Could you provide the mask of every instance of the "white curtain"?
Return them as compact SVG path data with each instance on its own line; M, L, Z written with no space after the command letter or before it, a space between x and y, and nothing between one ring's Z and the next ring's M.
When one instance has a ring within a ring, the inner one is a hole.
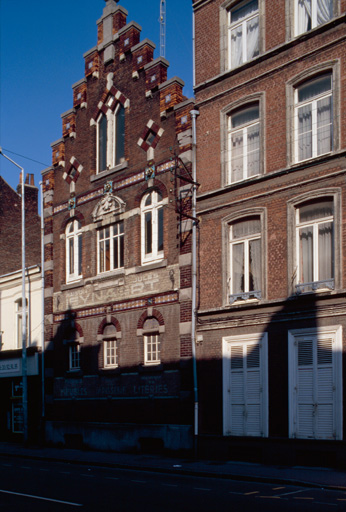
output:
M249 242L249 291L261 291L261 240L253 240Z
M333 14L333 0L317 0L317 24L319 25L325 23L332 18Z
M259 17L257 16L251 20L247 22L247 60L250 60L259 54Z
M334 278L333 267L334 267L333 260L333 222L329 222L319 226L318 242L319 258L319 280L325 280Z
M312 225L304 228L300 229L299 235L300 241L300 249L299 253L300 259L300 275L299 282L304 283L313 282L313 234Z
M326 153L332 150L332 105L331 96L326 98L322 99L317 102L317 151L318 155Z
M299 108L298 111L298 160L300 161L312 157L312 110L311 104Z
M259 141L259 124L257 124L248 128L247 137L247 158L248 164L247 173L247 177L253 176L259 174L260 169L259 168L260 159L259 158L259 148L260 150Z
M243 63L242 47L243 43L242 38L243 38L242 33L242 26L240 25L231 31L231 67L233 68L238 66Z
M234 244L233 243L232 250L232 294L243 293L244 291L244 243Z
M241 130L231 135L231 181L235 182L243 179L243 147L244 143L243 136L243 130Z
M298 0L297 24L298 35L305 32L311 28L311 0Z

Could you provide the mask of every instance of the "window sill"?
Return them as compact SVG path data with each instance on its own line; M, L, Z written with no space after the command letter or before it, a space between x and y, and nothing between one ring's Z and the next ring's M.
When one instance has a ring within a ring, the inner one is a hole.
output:
M97 275L85 281L85 284L92 284L95 282L101 281L105 281L108 279L116 277L124 277L125 275L125 270L123 267L122 269L104 272L104 273L97 274Z
M155 364L142 364L140 367L140 372L145 372L160 371L160 373L163 369L163 366L162 361L161 363Z
M70 282L71 283L62 284L61 287L61 291L67 290L84 286L84 279L79 279L81 280Z
M335 288L335 284L334 279L330 279L328 280L318 281L314 282L302 283L296 285L296 294L299 295L309 293L320 293L333 291ZM303 289L307 288L307 290Z
M81 369L77 369L73 370L70 370L66 371L66 378L68 378L81 377L83 374Z
M233 294L229 296L229 304L232 305L236 304L235 305L252 302L258 302L261 298L261 291L251 291L253 292L248 292L236 294Z
M108 375L108 376L112 375L116 375L120 373L121 371L121 370L118 365L117 366L107 367L103 367L98 370L99 375Z
M128 162L127 160L123 162L114 167L114 168L100 172L97 174L93 175L90 177L90 181L93 182L104 178L128 168Z
M157 269L167 267L167 261L168 260L164 259L163 260L150 263L145 263L141 266L135 267L126 272L125 270L125 275L139 273Z

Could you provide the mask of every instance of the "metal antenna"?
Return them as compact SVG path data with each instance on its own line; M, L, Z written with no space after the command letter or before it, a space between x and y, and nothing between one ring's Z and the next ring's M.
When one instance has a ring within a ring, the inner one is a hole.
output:
M160 21L159 19L160 25L160 56L165 58L165 52L166 32L166 1L164 0L160 0Z

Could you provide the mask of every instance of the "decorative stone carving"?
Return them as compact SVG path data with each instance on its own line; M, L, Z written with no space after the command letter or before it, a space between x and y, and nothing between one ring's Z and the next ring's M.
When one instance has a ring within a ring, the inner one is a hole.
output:
M92 213L92 217L95 222L102 220L104 216L111 214L115 215L121 213L125 211L125 203L119 198L110 193L106 193L99 202L94 209Z

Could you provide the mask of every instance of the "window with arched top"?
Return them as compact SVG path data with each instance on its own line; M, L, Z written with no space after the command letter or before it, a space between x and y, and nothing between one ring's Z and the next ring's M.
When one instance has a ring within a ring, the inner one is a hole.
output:
M161 363L161 344L159 330L160 328L158 320L155 318L148 318L145 322L143 326L143 332L144 354L144 364L149 366L152 365L157 365Z
M68 223L65 231L66 239L66 281L69 282L77 280L82 277L82 227L80 222L77 218Z
M294 128L295 138L295 161L298 162L317 157L330 152L333 150L333 86L332 73L328 72L303 82L295 88L295 124Z
M107 324L104 328L102 333L103 347L103 351L104 368L114 368L118 366L118 349L117 334L117 330L114 324Z
M163 208L163 199L161 193L156 190L152 190L143 197L141 204L141 239L142 259L142 263L146 263L158 260L163 258L164 242L163 237L164 233L163 226L164 215Z
M102 112L98 116L96 124L97 128L97 172L99 173L113 168L124 161L125 151L125 111L124 107L120 102L112 111L112 105L116 98L110 97L106 104L109 107L106 114Z

